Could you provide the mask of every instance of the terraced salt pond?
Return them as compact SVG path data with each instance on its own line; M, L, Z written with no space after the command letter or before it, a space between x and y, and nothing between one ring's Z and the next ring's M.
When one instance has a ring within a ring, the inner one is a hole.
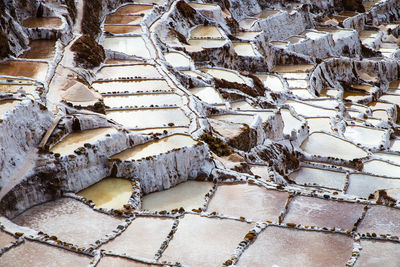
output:
M199 70L208 74L214 77L214 78L223 79L229 82L245 83L245 82L242 77L235 73L235 72L227 70L217 69L207 68L203 68L205 69L199 69Z
M374 153L373 155L380 159L387 160L385 161L390 161L396 164L399 164L400 166L400 155L385 153Z
M207 103L214 104L221 104L225 102L223 98L215 88L211 87L198 87L190 89L191 93L198 97L203 101Z
M95 211L85 204L73 199L67 198L61 198L54 201L48 202L31 208L12 220L17 224L35 229L57 237L65 242L69 242L81 246L87 246L92 243L110 233L118 227L124 220L112 217Z
M175 134L161 139L156 141L152 141L144 144L133 147L113 156L112 159L129 160L136 160L148 157L149 156L153 156L168 152L175 149L192 146L198 143L188 135Z
M226 115L222 115L214 116L210 117L213 119L227 121L233 123L237 123L241 124L246 123L247 125L251 125L252 124L254 120L254 116L252 115L231 114L230 114Z
M285 90L284 85L279 77L274 75L268 74L257 74L256 76L263 82L264 86L271 89L272 91L277 92L282 92Z
M150 53L146 46L146 44L143 38L141 37L106 37L103 44L104 49L108 49L114 51L123 53L128 55L146 58L150 58Z
M132 93L151 92L160 91L171 90L168 84L165 80L136 80L134 81L123 81L101 82L96 82L92 84L93 88L94 88L98 91L103 94L115 92L121 92Z
M344 135L347 139L352 140L356 143L360 143L366 146L371 147L378 147L383 140L385 133L385 131L359 126L347 126Z
M142 33L142 29L141 26L137 25L105 25L104 28L105 31L114 34L138 34Z
M115 15L125 15L123 16L130 15L134 15L145 14L149 12L153 9L153 6L152 5L144 4L127 4L117 9L117 11L112 14Z
M14 84L4 83L0 83L0 92L13 92L23 91L28 94L33 94L38 87L37 85L27 83L23 84Z
M267 262L272 266L291 266L294 262L300 266L308 266L311 262L317 266L344 266L351 255L353 246L352 238L344 235L336 235L328 233L312 231L298 231L294 229L275 227L271 226L262 232L252 246L245 250L238 263L237 266L262 266ZM307 240L307 246L304 245L304 240ZM263 253L258 252L263 251ZM333 251L336 253L331 253Z
M112 134L118 131L114 128L99 128L97 129L93 129L76 132L71 133L65 137L49 150L54 153L58 153L62 155L66 155L73 154L76 149L80 147L83 147L85 143L94 143L98 140L104 137L108 134Z
M189 118L185 114L182 109L177 108L153 109L131 110L125 110L113 111L111 110L106 112L108 118L113 120L123 125L128 128L133 129L153 128L171 126L188 126L190 122Z
M251 43L242 43L234 42L233 45L235 52L240 56L250 56L252 57L257 56L257 55Z
M40 59L49 60L53 58L55 54L56 46L55 48L56 42L57 41L51 40L32 40L29 45L31 49L25 52L20 56L21 58L36 59Z
M187 57L180 53L174 52L169 52L171 53L166 53L164 54L165 58L169 64L170 63L173 67L181 68L190 67L191 60Z
M105 24L113 24L136 25L140 24L143 18L142 16L138 15L119 15L111 14L106 17Z
M85 198L94 202L97 207L109 209L123 209L124 204L128 204L128 202L132 194L132 184L129 180L118 178L106 178L95 184L83 190L78 192L77 194Z
M320 107L299 102L291 100L288 100L283 103L291 106L295 109L296 113L305 117L309 116L313 114L318 114L319 116L330 117L335 116L337 112L333 109L329 109L322 107Z
M235 184L233 185L219 185L207 209L208 212L217 212L224 215L238 218L243 217L250 219L259 221L266 220L276 221L289 196L286 192L280 192L266 189L255 185L241 184Z
M350 160L357 158L361 158L367 156L367 152L360 148L346 141L336 137L335 136L320 132L315 132L310 134L308 138L302 143L301 147L304 151L313 155L317 155L327 157L335 157Z
M346 180L346 173L337 172L321 169L306 167L302 167L297 171L290 174L289 177L292 181L294 181L298 184L313 186L320 186L339 190L343 190Z
M23 61L14 61L11 60L0 63L0 75L4 75L16 77L25 77L34 79L40 81L45 81L46 76L48 68L48 64L43 62Z
M192 39L199 38L221 38L223 37L218 27L214 26L198 26L192 30L190 34L190 36Z
M155 106L172 105L176 106L182 104L182 99L179 95L173 94L141 94L143 95L123 96L110 96L104 97L104 102L106 106L113 107L118 107L133 106L144 107Z
M29 28L37 28L50 29L57 28L61 27L62 23L62 20L58 17L32 17L24 20L22 23L23 26Z
M162 78L162 76L154 65L146 64L136 64L132 65L109 66L102 67L98 74L98 78L103 79L112 79L136 77L146 78L149 79Z
M296 130L301 128L302 124L302 122L291 114L289 110L286 109L282 109L281 111L281 115L284 123L284 127L283 132L285 134L290 135L293 130L297 131Z
M346 192L348 194L365 198L368 198L370 194L372 194L378 190L387 189L400 188L400 179L387 178L375 176L364 174L351 174L350 179L349 186Z
M142 198L142 209L146 210L155 211L160 211L165 210L169 211L174 209L178 209L182 207L186 210L196 209L202 207L204 203L205 199L205 195L209 192L214 183L208 182L188 181L180 184L172 188L163 191L151 193L146 195Z
M400 166L398 165L393 164L380 160L371 160L366 162L365 161L363 171L366 172L376 175L386 176L390 177L399 178L400 180Z
M202 50L206 48L213 48L220 47L224 46L227 42L226 40L220 39L222 40L204 39L191 39L187 41L190 46L186 46L186 49L189 51L193 52L197 52Z
M236 34L236 37L244 40L254 40L256 36L257 36L262 32L258 31L243 31Z
M6 113L9 111L10 111L16 107L20 102L19 100L4 100L0 101L0 117L1 117Z
M309 130L310 133L320 131L332 132L331 127L330 120L331 122L330 118L318 117L314 118L307 118L307 122L310 129Z

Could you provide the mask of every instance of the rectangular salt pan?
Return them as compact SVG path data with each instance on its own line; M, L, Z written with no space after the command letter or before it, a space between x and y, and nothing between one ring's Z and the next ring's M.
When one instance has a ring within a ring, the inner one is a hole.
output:
M108 118L112 119L128 128L153 128L171 126L188 126L190 122L189 118L185 114L181 109L175 108L169 108L167 109L152 109L140 110L118 111L110 111L106 112Z
M156 141L151 141L147 143L133 147L113 156L112 159L129 160L136 160L160 154L176 149L195 145L197 142L189 136L185 135L176 134L168 137L166 137Z

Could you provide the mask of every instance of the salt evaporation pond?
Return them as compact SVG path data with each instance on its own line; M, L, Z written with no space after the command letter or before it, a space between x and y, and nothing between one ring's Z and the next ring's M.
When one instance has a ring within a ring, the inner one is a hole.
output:
M320 131L332 132L330 122L330 118L318 117L314 118L307 118L307 122L309 127L310 127L309 131L310 133Z
M189 67L191 62L190 58L187 57L180 53L174 52L169 52L171 53L166 53L164 54L166 61L172 65L174 67L181 67L181 68L185 67Z
M291 173L289 176L290 179L298 184L313 186L318 186L336 189L343 190L346 180L346 174L344 173L315 168L306 167L302 167L295 172Z
M264 86L271 89L272 91L277 92L283 92L285 89L283 84L280 78L277 76L270 74L257 74L256 76L263 82Z
M66 155L73 154L76 149L80 147L83 147L85 143L93 143L109 134L117 132L116 128L99 128L97 129L93 129L75 132L69 134L49 150L54 153L58 153L62 155Z
M178 209L182 207L186 210L190 210L199 208L203 206L205 199L205 195L209 192L213 185L214 184L210 182L188 181L180 184L172 188L158 192L151 193L146 195L142 198L142 209L146 210L155 211L160 211L164 210L169 211L174 209Z
M140 106L146 107L155 106L172 105L176 106L182 104L182 97L176 94L139 94L141 95L121 96L108 96L104 97L104 102L106 106L113 107L118 107L133 106L142 107Z
M22 61L15 61L9 60L11 61L5 61L0 64L0 75L4 75L18 77L25 77L35 79L41 81L45 81L46 76L48 68L48 64L44 62Z
M104 28L105 31L114 34L138 34L142 33L142 29L141 26L137 25L105 25Z
M364 163L363 171L366 172L376 175L380 175L385 176L399 178L400 180L400 166L398 165L393 164L380 160L371 160Z
M149 12L153 9L153 6L151 5L132 4L127 4L117 9L117 11L112 14L115 15L134 15L145 14Z
M335 136L320 132L315 132L310 134L306 140L302 143L301 147L304 151L313 155L317 155L327 157L334 157L343 159L350 160L357 158L361 158L367 156L367 152L351 143L336 137Z
M285 134L290 135L293 130L297 130L300 129L303 123L298 119L291 114L289 110L285 109L281 109L281 115L284 123L284 127L283 132Z
M197 38L221 38L223 37L219 30L216 26L198 26L192 30L190 34L190 36L192 39Z
M104 41L103 45L104 49L109 49L114 51L123 53L129 55L147 58L151 57L150 56L149 50L147 48L144 39L141 37L107 37Z
M131 24L136 25L141 23L143 17L138 15L118 15L110 14L112 15L108 15L105 21L105 24L123 24L127 25Z
M108 118L112 119L128 128L134 129L137 128L148 128L172 126L185 126L189 125L190 121L189 119L182 110L178 108L173 108L157 109L152 109L133 110L121 111L110 111L112 110L106 112Z
M118 178L106 178L95 184L85 189L78 192L77 194L85 198L94 202L97 207L109 209L123 209L124 204L128 204L128 202L132 194L132 184L129 180Z
M36 59L41 59L48 60L53 58L55 54L56 46L55 48L56 41L52 40L32 40L29 45L31 49L25 52L20 56L21 58Z
M26 19L22 22L22 24L23 26L29 28L42 28L46 29L59 28L62 24L62 20L58 17L31 17Z
M378 147L383 140L385 132L386 131L380 130L378 130L361 126L347 126L344 135L347 139L351 140L355 143L360 143L366 146L371 147Z
M233 46L235 51L239 56L250 56L252 57L257 56L253 47L251 43L245 43L247 42L241 43L236 42L232 44L234 45Z
M305 117L312 116L313 114L317 114L320 116L328 117L335 116L336 114L336 110L319 107L291 100L288 100L283 103L287 104L293 107L297 113Z
M349 186L346 192L348 194L365 198L368 198L372 194L376 192L377 190L386 189L400 188L400 179L387 178L375 176L364 174L351 174L350 179Z
M245 83L245 82L242 77L239 76L239 75L232 71L219 69L203 68L205 69L200 69L200 71L204 72L214 77L219 79L223 79L229 82Z
M147 143L133 147L113 156L112 159L129 160L136 160L144 158L151 156L157 155L176 149L195 145L197 142L188 135L174 134L176 135L169 136L156 141L151 141Z
M197 87L190 89L190 92L201 99L203 101L207 103L214 104L220 104L225 103L224 100L217 90L213 87Z
M132 64L134 65L110 66L106 66L102 68L98 74L98 77L104 79L128 78L137 76L145 79L155 79L162 78L162 76L154 65L146 64Z
M133 81L121 81L101 82L97 82L92 84L93 88L94 88L102 94L116 92L136 93L160 91L171 90L168 84L165 80L137 80Z

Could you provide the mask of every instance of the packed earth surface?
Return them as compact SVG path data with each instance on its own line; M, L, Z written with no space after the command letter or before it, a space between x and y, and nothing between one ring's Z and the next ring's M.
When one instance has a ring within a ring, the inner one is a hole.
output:
M400 266L400 0L207 0L201 1L175 0L0 0L0 266L381 266Z

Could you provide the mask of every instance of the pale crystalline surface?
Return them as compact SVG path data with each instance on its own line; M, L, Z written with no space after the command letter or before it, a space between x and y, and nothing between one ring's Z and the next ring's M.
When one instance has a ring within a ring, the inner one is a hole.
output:
M361 223L358 228L358 232L362 233L366 233L387 234L398 236L400 235L400 225L397 223L400 219L400 214L399 210L387 207L376 206L372 206L368 211L365 217Z
M165 127L172 123L171 127L172 126L187 126L190 121L189 119L181 109L177 108L170 108L166 109L150 109L118 111L110 111L106 112L108 118L112 119L118 123L122 124L128 128L150 128L163 126Z
M355 266L360 267L364 266L377 267L384 266L391 267L395 267L400 265L400 259L398 256L398 252L400 248L399 243L389 242L385 242L374 240L362 240L361 243L362 249L359 257L356 262Z
M351 237L320 232L301 231L290 229L274 227L267 227L257 238L254 244L245 250L238 263L237 266L291 266L295 263L296 266L344 266L352 254L353 241Z
M207 210L207 211L211 212L215 211L226 216L241 217L258 221L262 221L267 220L276 221L286 202L288 197L287 192L280 192L271 190L267 190L261 187L255 185L241 184L237 184L235 185L219 185L216 192L212 198Z
M361 197L368 198L370 194L372 194L376 191L382 189L400 188L400 179L387 178L376 176L369 175L365 174L351 174L349 181L349 186L346 192L347 194Z
M377 175L381 175L400 178L400 166L389 163L384 161L378 160L372 160L364 163L364 166L363 171Z
M306 167L302 167L297 171L290 174L289 178L294 181L298 184L313 185L336 189L343 190L345 183L346 179L346 175L345 173L326 170Z
M108 267L112 266L125 267L155 267L160 265L156 265L146 264L141 262L135 261L125 258L121 257L107 256L103 256L97 266L100 267Z
M84 266L88 265L91 260L90 257L75 253L62 249L56 247L43 244L37 242L25 241L23 244L8 251L1 256L0 266L17 267L22 266L43 267L41 266L57 267L61 266L65 267L74 266Z
M158 218L137 217L128 227L123 233L111 241L101 246L102 249L116 253L124 254L134 257L153 259L156 253L161 246L162 242L166 239L168 234L171 230L174 219Z
M209 182L187 181L167 190L152 193L145 195L142 199L142 209L146 210L157 211L178 209L182 207L186 210L196 209L203 206L205 200L205 196L210 190L213 184Z
M357 158L365 157L367 154L364 150L346 141L330 135L323 133L316 132L311 134L302 144L301 147L304 151L313 155L318 155L328 157L328 156L351 160Z
M220 266L231 254L250 229L254 226L250 224L230 220L214 219L206 218L195 215L191 215L187 214L180 222L177 231L160 260L177 261L189 266Z
M166 137L157 141L153 141L140 145L134 147L130 149L124 151L118 154L113 156L113 158L117 158L123 160L135 160L147 157L148 156L152 156L167 152L171 150L195 145L196 141L189 136L185 135L176 134L168 137Z
M66 198L62 198L55 201L36 206L26 211L14 219L14 222L20 225L29 227L36 230L55 236L60 240L82 246L87 246L92 243L117 229L118 225L124 221L95 211L86 205L76 200Z
M146 44L142 37L111 37L105 39L103 44L104 48L104 49L108 49L126 54L140 57L149 58L150 56L149 50L147 49Z
M99 82L93 83L93 87L101 93L124 92L129 93L152 92L162 90L171 90L168 84L165 80L136 80L132 81L121 81L103 82Z
M343 202L331 201L308 197L298 196L292 200L289 206L289 211L284 220L285 223L290 222L298 223L304 225L332 228L333 227L344 229L352 229L354 224L361 215L364 207L363 205Z
M5 247L6 246L10 245L11 243L16 241L16 238L15 238L9 234L4 232L0 231L0 249Z

